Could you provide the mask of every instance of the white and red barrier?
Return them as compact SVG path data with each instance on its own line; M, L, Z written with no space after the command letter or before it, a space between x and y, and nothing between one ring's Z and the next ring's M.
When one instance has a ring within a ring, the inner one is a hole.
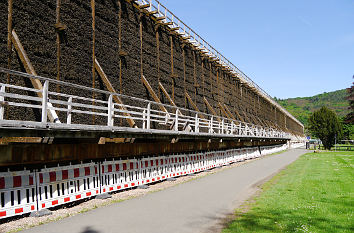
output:
M105 161L101 163L101 193L109 192L135 187L141 185L139 160L135 159L131 159L129 160Z
M45 208L49 208L78 200L95 196L102 193L107 193L162 181L168 178L181 176L196 173L237 162L255 158L287 149L287 144L282 145L254 147L218 151L202 152L187 154L176 154L135 159L107 161L49 168L42 169L38 172L25 171L0 173L0 219L31 212Z
M17 215L21 215L27 213L37 210L37 202L35 179L35 174L25 170L24 171L12 172L8 172L0 173L0 219L9 217Z
M37 176L38 200L38 209L48 208L82 199L91 197L97 195L100 191L100 182L98 172L98 165L94 163L87 163L85 164L73 165L41 169Z

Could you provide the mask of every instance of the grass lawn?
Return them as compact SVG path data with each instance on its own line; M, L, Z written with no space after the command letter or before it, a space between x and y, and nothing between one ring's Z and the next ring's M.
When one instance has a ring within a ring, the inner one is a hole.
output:
M353 168L354 164L354 152L324 152L322 153L309 153L302 156L299 159L262 186L262 192L254 201L250 201L243 209L235 210L236 219L227 226L222 233L241 232L354 232L354 172Z

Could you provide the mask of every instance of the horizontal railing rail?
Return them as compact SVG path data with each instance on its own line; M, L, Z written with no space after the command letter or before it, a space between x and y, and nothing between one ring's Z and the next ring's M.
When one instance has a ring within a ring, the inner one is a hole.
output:
M137 130L144 133L170 132L172 134L179 134L179 132L194 136L208 135L213 136L273 138L289 139L291 135L285 132L274 129L236 120L226 118L175 106L111 92L47 78L28 74L3 68L0 68L0 74L4 74L2 80L5 80L6 74L10 74L12 83L22 83L22 85L7 84L0 82L0 127L8 127L10 122L12 127L18 127L30 122L36 123L36 126L46 128L50 122L48 122L48 112L53 111L57 112L60 119L60 123L51 124L51 127L55 126L68 129L78 129L117 130L121 131L128 127L125 120L129 119L135 121ZM9 111L19 112L22 109L37 109L40 113L41 119L25 115L17 114L11 114L11 117L7 118L4 113L7 107ZM21 82L21 79L39 79L43 86L42 90L26 87L25 82ZM123 103L114 103L115 96L120 99ZM61 85L60 92L54 91L57 85ZM164 111L160 108L164 106Z

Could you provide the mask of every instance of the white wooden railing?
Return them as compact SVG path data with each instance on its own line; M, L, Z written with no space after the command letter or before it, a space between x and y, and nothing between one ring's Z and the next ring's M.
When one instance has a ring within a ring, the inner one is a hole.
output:
M274 129L204 113L134 97L92 88L70 83L32 75L16 71L0 68L0 79L5 80L6 74L10 74L12 83L22 83L14 80L29 79L39 79L43 85L43 90L27 87L23 85L16 85L0 82L0 128L17 128L21 127L32 128L79 130L121 131L145 133L161 133L175 135L183 134L196 136L229 137L270 138L289 139L291 135L287 133ZM16 109L36 109L41 113L41 119L31 119L20 114L12 115L7 120L5 112L6 107L10 112ZM60 119L53 122L48 121L48 111L56 112ZM134 128L128 127L126 120L133 120L136 124ZM60 92L53 91L57 85L61 85ZM114 101L115 97L119 97L121 104ZM70 89L72 93L80 93L76 95L68 94ZM160 110L162 105L165 111Z

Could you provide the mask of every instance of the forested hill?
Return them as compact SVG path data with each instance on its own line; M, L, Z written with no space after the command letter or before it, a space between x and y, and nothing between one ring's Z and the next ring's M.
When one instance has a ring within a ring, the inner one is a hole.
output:
M284 108L299 120L306 126L309 117L311 113L319 109L323 106L325 106L335 111L339 117L343 117L349 113L348 106L349 108L349 104L346 99L347 93L346 89L336 90L338 91L329 92L317 95L310 97L303 97L284 99L276 99Z

